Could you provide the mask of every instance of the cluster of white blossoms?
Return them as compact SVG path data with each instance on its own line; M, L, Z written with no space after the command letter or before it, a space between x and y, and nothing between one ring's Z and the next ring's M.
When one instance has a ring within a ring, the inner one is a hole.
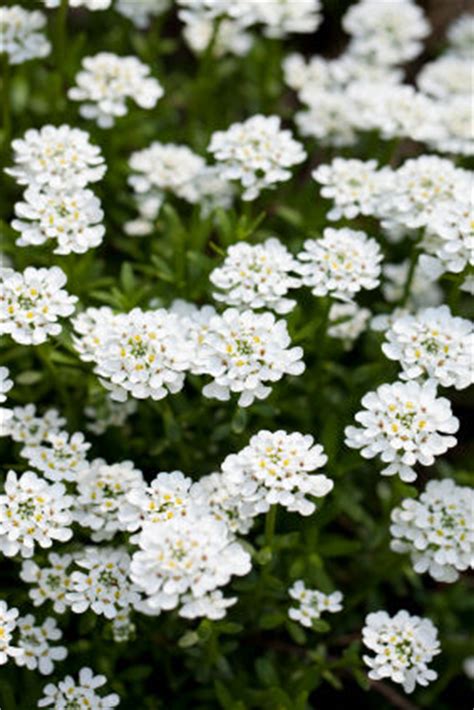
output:
M209 278L211 282L218 290L213 293L213 297L229 306L255 309L266 308L280 314L286 314L294 308L296 302L286 297L289 290L300 287L300 280L298 276L298 263L284 245L277 238L269 238L263 244L251 245L243 241L230 246L223 264L212 271Z
M182 605L179 613L189 618L193 611L187 606L228 584L233 576L245 575L250 571L251 565L250 555L236 540L225 523L218 521L210 515L190 515L185 517L174 517L160 524L158 535L156 523L148 522L144 524L138 540L140 551L133 553L130 574L132 580L146 596L147 605L152 613L158 614L163 610L170 610ZM196 607L194 613L199 611Z
M121 15L132 21L135 26L140 29L145 29L151 23L152 19L164 13L171 6L171 0L139 0L139 3L135 0L116 0L114 8Z
M474 332L472 322L466 319L453 316L448 306L444 305L435 308L424 309L413 315L407 314L395 319L385 334L386 341L381 348L387 357L400 363L402 368L401 379L431 378L444 387L453 386L457 389L463 389L474 383L474 367L472 356L474 349Z
M12 645L13 637L13 633L17 627L19 612L17 608L9 608L4 600L0 600L0 666L6 664L11 656L13 658L18 658L23 654L23 650L16 645Z
M105 10L109 8L114 0L68 0L68 4L71 8L82 7L92 11ZM61 5L61 0L41 0L46 6L48 8L57 8ZM141 3L144 0L140 0Z
M459 429L459 421L452 413L451 404L446 398L437 397L436 384L431 379L422 385L414 381L403 383L383 384L374 392L370 392L363 397L361 403L364 408L354 416L360 426L349 426L345 428L346 446L360 450L363 457L368 459L379 457L386 466L380 473L387 476L398 474L403 481L410 482L416 480L417 476L414 466L418 463L424 466L432 466L437 456L443 454L458 443L453 435Z
M0 8L0 55L5 53L10 64L20 64L31 59L47 57L51 50L51 45L42 32L46 24L46 19L43 13L39 11L28 11L17 5Z
M277 116L265 116L257 114L243 122L233 124L225 131L217 131L212 134L208 149L213 155L224 179L231 181L238 181L243 189L242 200L253 201L258 197L261 191L291 178L290 168L303 162L306 158L306 153L300 143L294 140L290 131L281 129L281 119Z
M28 559L23 562L20 573L20 578L25 582L32 585L29 590L29 596L34 606L40 606L47 602L51 602L53 610L57 613L61 614L65 612L67 607L66 596L71 586L71 568L75 555L67 553L63 554L49 553L46 561L42 567L33 560Z
M93 460L89 467L81 473L77 479L77 496L74 503L73 515L75 520L83 527L89 528L93 531L91 537L93 541L109 540L120 530L125 529L119 521L119 514L122 504L136 487L144 485L143 473L135 468L131 461L125 461L111 465L106 464L102 459Z
M302 580L297 580L288 591L290 597L298 603L298 607L291 607L288 612L288 617L306 627L311 628L313 621L320 618L321 614L324 612L336 613L342 610L342 603L343 595L339 590L328 595L321 592L322 591L307 588Z
M41 245L53 241L56 245L54 254L82 253L99 245L103 239L106 230L102 224L103 214L100 201L91 190L85 188L88 183L100 180L106 169L99 148L91 144L87 133L67 125L55 126L47 125L38 131L33 129L26 132L24 138L13 141L15 165L5 171L21 185L27 185L22 201L15 204L16 217L11 224L12 228L22 234L15 244L22 247Z
M88 464L86 456L91 444L86 441L84 435L80 432L76 432L71 435L64 431L48 433L41 444L27 444L20 452L21 456L27 459L31 466L42 472L43 476L51 481L58 482L64 481L75 482L81 472L88 468Z
M252 437L248 445L238 453L227 456L221 467L225 485L238 494L242 501L254 511L253 515L267 512L272 505L279 504L291 511L295 511L302 515L311 515L317 507L311 498L323 498L333 489L333 482L323 474L311 474L328 462L321 445L315 444L313 437L296 432L289 434L284 431L273 432L262 430Z
M74 101L81 101L80 114L87 119L95 120L101 128L110 128L114 125L117 118L125 116L128 111L127 100L132 99L140 108L152 109L163 95L163 88L155 78L149 76L151 70L134 56L121 57L109 52L102 52L94 56L86 57L82 60L83 69L76 75L76 85L68 90L68 97Z
M130 557L125 549L104 547L93 548L89 547L75 557L75 564L80 570L73 570L70 576L70 587L66 594L66 603L76 613L83 613L90 608L96 615L103 615L108 619L114 618L119 610L127 609L136 605L140 600L140 594L137 587L129 579L130 563Z
M331 337L342 341L343 345L346 350L350 350L355 341L367 328L371 313L368 309L360 307L355 302L339 303L336 302L331 305L329 312L329 320L327 334Z
M108 710L119 705L120 699L117 694L100 695L96 690L106 684L107 680L104 675L94 675L91 669L83 666L79 672L78 682L74 680L71 676L67 676L56 685L52 684L46 685L43 690L44 696L38 702L38 708L51 707L55 710L73 708L90 708L94 710Z
M26 471L19 478L14 471L8 471L4 485L4 492L0 497L0 549L4 555L11 557L19 554L24 557L32 557L36 546L43 548L50 548L54 541L64 542L72 538L72 516L70 511L73 501L72 497L66 494L66 490L63 484L59 483L50 484L32 471Z
M0 436L10 436L16 442L32 446L37 445L47 440L48 436L52 433L58 433L66 423L65 419L59 415L58 411L54 409L47 410L44 415L38 417L35 405L29 404L23 407L15 407L11 410L12 415L8 422L1 422L0 431Z
M425 686L437 678L437 673L427 667L432 658L440 652L440 647L437 638L437 629L429 619L410 615L406 610L402 610L392 617L385 611L370 613L366 618L364 627L362 631L362 639L365 646L374 652L374 656L363 655L364 662L370 667L369 678L373 680L382 680L388 677L396 683L402 684L406 693L412 693L417 684Z
M382 254L379 246L375 239L369 238L363 231L357 231L346 228L341 229L325 228L322 238L306 240L304 244L304 250L298 254L298 258L302 263L299 268L304 285L311 287L313 295L322 296L330 295L337 299L344 301L352 301L354 295L362 289L372 290L378 286L381 269Z
M104 434L110 427L123 427L126 423L129 417L136 413L138 404L135 400L129 400L125 402L114 402L108 394L104 397L101 397L99 401L96 401L84 408L84 414L88 420L86 424L86 429L97 436Z
M53 674L55 662L64 660L68 654L66 646L52 645L51 641L59 641L62 637L62 632L57 626L56 620L49 616L39 625L32 614L28 614L18 619L17 628L19 635L18 646L22 649L23 653L15 658L16 665L25 667L29 670L36 670L43 675Z
M474 499L474 489L464 486L457 486L450 478L438 481L430 481L418 499L405 499L400 506L392 511L392 524L390 529L392 536L391 549L400 553L409 553L415 572L421 574L427 572L437 581L446 582L455 582L461 572L474 567L473 545L474 541L473 513Z
M67 279L63 271L59 267L55 266L50 268L43 268L27 267L24 272L16 272L11 269L4 269L0 274L0 335L9 334L13 340L23 345L37 345L43 343L51 336L58 335L62 329L57 319L71 315L74 311L77 297L71 295L63 288Z
M13 386L13 381L9 377L10 373L7 367L0 367L0 404L4 403L7 399L5 395ZM3 436L3 430L7 423L13 416L13 410L0 406L0 436Z

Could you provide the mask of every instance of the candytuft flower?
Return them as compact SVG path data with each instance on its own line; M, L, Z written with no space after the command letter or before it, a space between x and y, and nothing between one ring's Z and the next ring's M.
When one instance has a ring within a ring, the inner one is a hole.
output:
M39 11L28 11L17 5L0 8L0 54L6 54L10 64L19 64L32 59L45 57L50 53L51 45L42 32L46 24L46 19L43 13Z
M104 696L99 695L96 690L104 685L107 681L106 677L102 675L98 675L94 676L92 670L87 667L83 667L79 672L79 680L75 681L71 676L67 676L56 685L49 684L43 688L44 697L38 701L38 708L53 706L54 709L61 708L76 708L89 707L95 710L106 710L115 707L119 704L120 700L119 696L115 693Z
M302 580L297 580L288 591L290 597L299 603L297 607L291 607L288 612L288 617L306 627L311 628L313 620L319 619L323 612L327 612L336 613L342 610L342 603L343 595L339 590L327 595L317 590L307 588Z

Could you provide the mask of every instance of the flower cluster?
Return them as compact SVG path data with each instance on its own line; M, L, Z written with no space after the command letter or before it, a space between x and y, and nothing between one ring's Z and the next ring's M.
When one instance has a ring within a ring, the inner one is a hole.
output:
M379 680L390 677L394 682L402 684L405 692L410 693L415 689L416 684L426 686L431 681L437 679L437 673L428 668L428 664L440 651L439 643L437 639L437 629L429 619L412 616L404 609L391 618L385 610L369 614L366 618L362 634L362 639L365 646L376 654L372 656L364 655L364 661L370 668L369 677L373 680Z
M13 386L13 381L9 377L10 373L7 367L0 367L0 404L4 403L7 400L5 395ZM0 406L0 436L2 436L6 424L13 416L12 410Z
M46 602L51 602L53 610L57 613L64 613L67 607L66 600L66 595L71 585L71 565L75 556L68 554L49 553L46 564L41 566L32 560L25 560L22 565L20 577L23 581L33 586L29 590L29 596L34 606L40 606Z
M291 607L288 612L289 618L297 622L306 627L311 628L313 621L319 619L323 612L328 612L335 613L342 610L342 603L343 595L339 590L328 595L316 590L306 588L303 580L297 580L288 591L290 597L298 603L298 607Z
M213 270L210 276L211 283L219 290L213 293L214 298L230 306L255 309L266 308L280 314L286 314L296 306L296 302L285 297L288 291L299 286L301 282L297 276L298 264L287 249L275 238L269 238L264 243L253 246L243 242L231 246L222 265Z
M10 64L19 64L32 59L45 57L50 53L51 45L42 32L46 24L46 19L43 13L39 11L28 11L17 5L0 8L0 54L6 54Z
M86 442L82 432L77 432L71 435L64 431L47 433L41 444L27 444L21 451L21 455L28 460L29 464L43 473L44 477L52 481L67 481L72 482L77 481L78 475L89 467L86 456L91 444Z
M59 432L66 422L64 418L60 416L57 410L53 409L47 410L43 416L37 416L36 405L30 404L23 407L14 407L12 411L12 415L7 423L2 422L2 426L0 429L0 436L10 436L15 442L22 443L31 446L36 446L47 440L50 434Z
M459 572L474 566L472 548L474 540L473 519L474 492L472 488L457 486L450 478L439 481L430 481L418 499L405 499L401 506L392 510L392 525L390 529L392 536L391 548L398 553L410 553L412 564L417 573L428 572L436 581L453 582L459 578Z
M99 148L90 144L88 134L78 129L63 125L56 127L47 124L40 131L28 130L23 139L12 142L15 153L15 166L6 170L22 185L27 185L22 201L14 205L17 218L11 222L11 227L22 234L16 245L24 247L41 245L51 240L57 243L54 254L82 253L101 244L106 230L102 224L103 214L100 201L91 190L85 188L88 183L100 180L106 170Z
M58 645L51 645L50 641L59 641L62 637L62 632L57 626L56 620L48 616L39 626L31 613L18 619L17 626L19 634L18 644L23 653L15 658L16 665L25 667L29 670L37 669L41 675L50 675L54 670L55 662L64 660L68 655L66 647Z
M69 6L73 8L78 7L83 7L89 10L94 11L101 10L105 10L109 8L113 0L68 0ZM42 0L45 4L47 8L56 8L60 6L62 0ZM141 2L144 0L140 0Z
M94 56L86 57L82 60L83 69L76 75L76 85L68 90L68 97L73 100L82 102L80 109L80 114L87 119L95 120L101 128L111 128L115 123L116 119L127 114L127 99L132 99L140 108L152 109L163 95L163 89L157 80L149 76L150 69L134 56L120 57L109 52L102 52Z
M137 28L142 29L146 28L150 23L153 18L162 14L168 9L171 3L170 0L142 0L138 3L134 0L117 0L115 6L115 10L120 14L128 19L130 19Z
M134 400L129 400L125 402L116 402L112 400L110 396L105 396L84 408L84 413L89 421L86 424L86 429L97 436L104 434L110 427L120 427L124 426L130 416L132 416L137 410L137 402Z
M327 333L330 337L341 340L345 349L349 350L352 346L355 340L366 330L371 314L368 309L359 307L355 302L339 303L337 302L332 304L329 313L329 325Z
M437 395L435 384L431 381L421 385L414 381L405 383L383 384L376 391L366 394L361 402L365 409L355 414L355 419L361 426L348 426L345 431L347 446L360 450L363 457L369 459L380 456L382 462L388 465L381 471L382 475L391 475L398 474L402 480L409 482L416 480L417 474L413 467L418 463L424 466L431 466L437 457L456 444L456 438L452 435L459 429L459 420L453 416L450 401Z
M301 144L294 140L289 130L282 130L280 118L276 116L255 115L242 123L235 123L226 131L218 131L213 134L208 149L214 156L224 179L238 181L243 189L242 199L249 201L255 200L262 190L273 186L278 183L287 181L291 176L290 168L303 162L306 158L306 154Z
M17 627L19 611L15 608L9 608L4 600L0 600L0 666L8 662L8 657L18 658L23 655L23 650L17 646L10 645L13 639L13 633Z
M106 710L115 707L119 704L120 700L119 696L115 693L104 696L99 695L96 690L104 685L107 681L106 677L102 675L94 675L90 668L84 667L79 672L79 679L77 683L71 676L67 676L56 685L48 683L43 690L45 696L38 701L38 707L69 708L94 708L94 710Z

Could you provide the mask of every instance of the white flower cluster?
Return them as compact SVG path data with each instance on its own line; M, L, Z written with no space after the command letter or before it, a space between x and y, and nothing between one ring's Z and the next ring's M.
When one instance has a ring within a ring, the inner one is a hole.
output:
M361 403L365 409L355 414L355 419L361 426L349 426L345 428L346 446L360 450L363 457L369 459L379 456L387 466L381 471L382 475L391 475L398 474L403 481L412 482L418 477L413 467L418 463L424 466L431 466L437 457L456 444L456 438L452 435L459 429L459 420L453 416L450 402L446 398L437 397L436 386L431 380L422 385L414 381L404 383L384 384L364 396Z
M336 613L342 610L342 603L343 595L339 590L328 595L316 590L307 588L302 580L297 580L288 591L291 598L298 602L298 606L290 608L288 612L289 618L297 622L306 627L311 628L313 621L319 619L323 612L327 612Z
M218 290L213 293L214 298L230 306L255 309L266 308L280 314L286 314L294 308L296 302L285 297L290 289L298 288L300 281L297 275L298 264L286 247L277 238L269 238L263 244L251 245L243 241L230 246L223 264L212 271L209 278L211 282Z
M66 282L66 274L57 266L49 268L43 268L27 267L23 273L14 271L10 269L4 269L0 276L0 335L8 334L17 342L24 345L32 344L37 345L46 341L50 336L58 335L61 331L61 326L58 322L58 318L72 315L78 298L70 295L62 288Z
M333 489L333 482L323 474L312 474L311 472L324 466L328 460L321 445L315 444L312 436L299 433L273 432L262 430L252 437L248 445L238 453L227 456L221 467L225 485L247 505L254 515L267 512L272 505L279 504L291 511L295 511L302 515L310 515L316 510L316 504L310 499L324 497Z
M51 50L51 45L42 32L46 24L46 19L43 13L39 11L28 11L17 5L0 8L0 54L6 54L10 64L20 64L31 59L47 57Z
M171 6L171 0L139 0L139 3L135 0L117 0L114 7L117 12L128 19L132 21L135 26L140 29L145 29L151 22L153 18L162 14Z
M32 585L29 590L29 596L34 606L40 606L46 602L52 602L52 607L55 612L61 614L65 612L67 607L66 596L71 586L71 566L74 558L73 554L64 554L50 553L44 566L39 566L34 560L25 560L22 565L19 577L25 582Z
M137 402L134 400L129 400L125 402L116 402L108 395L97 401L95 401L84 409L85 415L89 421L86 424L86 429L97 436L104 434L110 427L123 427L126 423L129 417L133 415L137 410Z
M64 431L56 431L47 434L41 443L27 444L20 452L23 457L27 459L30 465L42 472L43 476L52 481L59 482L63 481L76 482L80 473L89 467L86 456L91 444L85 441L84 435L79 431L71 435Z
M429 619L410 615L406 610L402 610L392 617L385 611L381 611L369 614L366 618L364 627L362 631L362 639L365 646L374 652L374 656L364 655L363 660L370 667L369 678L373 680L381 680L385 678L390 678L395 682L403 685L405 692L412 693L417 684L425 686L437 678L437 673L427 667L429 663L440 651L439 643L437 639L437 629Z
M57 626L56 620L48 616L41 624L37 624L35 617L31 613L18 619L17 626L19 633L18 646L24 652L15 658L16 665L25 667L29 670L38 669L39 674L48 675L53 674L55 662L64 660L68 654L66 647L58 645L52 645L50 641L59 641L62 637L62 632Z
M414 269L407 297L406 307L413 311L423 308L431 307L440 305L443 300L443 292L437 283L429 279L429 276L423 268L423 265L419 260ZM382 290L385 300L390 303L394 303L401 302L404 297L404 291L408 280L410 269L410 261L407 259L399 263L388 263L384 264L383 269L384 282L382 286Z
M109 8L114 0L68 0L68 4L71 8L82 7L92 11L105 10ZM42 0L45 4L47 8L56 8L60 6L62 0ZM143 0L139 1L143 3Z
M40 130L28 130L23 139L13 141L15 165L5 171L16 179L19 184L27 186L22 201L15 204L15 213L18 218L12 221L11 227L22 234L16 245L24 247L44 244L52 240L57 243L54 254L82 253L99 245L103 239L106 230L102 224L103 214L100 201L91 190L85 188L88 183L100 180L106 170L99 148L92 145L86 132L64 125L58 127L47 125Z
M60 483L51 484L37 476L34 472L26 471L19 478L14 471L8 471L4 486L4 492L0 497L0 549L8 558L19 554L27 558L32 556L37 545L42 548L50 548L55 540L64 542L72 538L72 516L70 510L74 499L66 493L64 485Z
M7 367L0 367L0 404L4 403L7 399L5 395L13 386L13 381L9 377L10 373ZM6 424L13 416L12 410L0 406L0 436L2 436Z
M368 309L360 307L355 302L348 302L346 303L333 303L330 308L329 315L329 321L327 333L330 337L341 340L345 349L349 350L352 346L355 340L366 330L371 314Z
M116 118L125 116L128 112L127 100L132 99L140 108L152 109L163 95L163 88L155 78L149 76L151 70L134 56L121 57L109 52L102 52L94 56L86 57L82 60L83 69L76 75L76 85L68 90L68 97L73 100L82 102L80 109L80 115L87 119L95 120L101 128L110 128L115 125Z
M435 308L425 309L414 315L405 315L395 319L385 336L387 342L382 345L382 350L387 357L400 363L402 368L401 379L431 378L444 387L453 386L457 389L463 389L474 383L474 368L472 357L474 350L474 334L473 325L469 320L453 316L446 304Z
M46 685L43 690L44 696L38 702L38 708L53 706L53 710L71 708L90 708L94 710L106 710L118 706L121 698L115 693L104 696L98 694L96 690L104 685L107 681L106 677L102 675L94 675L91 669L87 667L83 667L79 672L79 678L77 683L71 676L67 676L56 685L52 684Z
M242 199L248 201L256 200L262 190L288 180L291 176L290 168L303 162L306 158L306 154L301 144L294 140L290 131L281 129L281 119L276 116L265 116L257 114L243 122L233 124L225 131L218 131L212 134L208 149L213 155L225 180L238 181L243 189Z
M36 407L32 403L23 407L14 407L12 411L12 415L7 423L3 422L0 428L0 436L10 436L15 442L22 443L31 446L38 445L47 440L50 434L59 432L61 428L66 424L66 420L60 416L57 410L53 409L47 410L43 416L37 416Z
M439 481L430 481L418 499L403 499L401 506L392 511L392 525L390 529L392 536L391 549L400 553L409 553L415 571L420 574L427 572L437 581L452 582L457 580L460 572L474 567L473 547L474 539L473 515L474 505L474 489L463 486L457 486L450 478Z
M13 633L17 627L19 611L15 608L9 608L4 600L0 600L0 666L8 662L9 657L18 658L23 654L23 650L17 646L13 646L11 643L13 639Z
M312 288L312 293L317 296L323 296L330 295L337 299L350 302L355 294L362 289L374 289L379 285L380 267L382 256L378 243L361 231L357 231L346 228L340 229L325 228L322 239L313 239L305 241L303 251L298 254L298 258L302 263L299 270L304 284Z

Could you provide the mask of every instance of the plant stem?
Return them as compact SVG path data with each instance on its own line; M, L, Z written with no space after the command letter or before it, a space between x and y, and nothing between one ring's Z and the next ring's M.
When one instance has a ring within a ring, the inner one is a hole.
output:
M62 0L57 11L55 34L55 43L56 65L58 73L58 84L57 107L60 113L65 83L65 55L67 28L67 22L68 0Z
M3 143L5 147L5 152L7 151L10 140L11 132L11 117L10 84L10 66L7 52L2 54L2 92L3 114L2 124L3 132Z
M271 550L272 548L274 538L276 523L277 507L274 503L270 508L266 515L265 520L265 529L264 533L265 541L265 546Z
M406 280L404 286L403 293L400 305L405 306L410 296L410 292L413 281L418 260L418 252L415 248L411 254L409 268Z

